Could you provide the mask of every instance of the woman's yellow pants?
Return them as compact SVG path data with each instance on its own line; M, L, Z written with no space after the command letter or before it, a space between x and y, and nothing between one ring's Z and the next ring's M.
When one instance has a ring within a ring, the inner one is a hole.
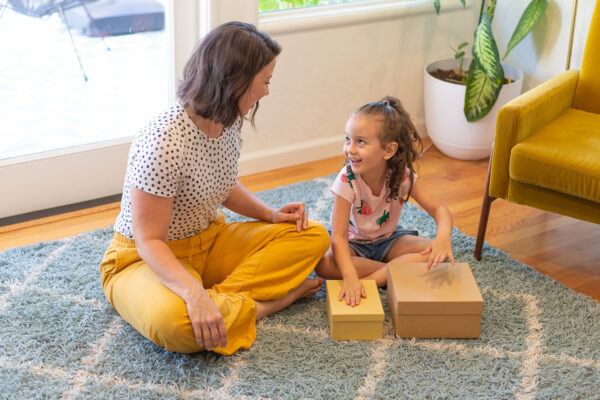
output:
M309 228L296 233L296 225L292 223L273 224L262 222L226 223L222 215L204 231L189 238L168 242L169 247L181 263L203 286L222 314L227 331L227 346L214 349L218 353L231 354L240 348L249 348L256 338L256 300L265 301L281 298L307 278L329 246L330 240L327 230L319 223L309 222ZM152 270L139 256L134 241L116 232L100 266L102 285L107 299L122 317L146 338L170 351L192 353L203 349L196 341L184 301L160 282Z

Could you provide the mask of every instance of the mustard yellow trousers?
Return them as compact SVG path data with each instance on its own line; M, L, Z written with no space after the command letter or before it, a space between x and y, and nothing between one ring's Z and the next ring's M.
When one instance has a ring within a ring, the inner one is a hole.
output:
M223 214L204 231L189 238L168 242L169 247L187 271L201 283L222 314L227 331L227 346L214 349L218 353L230 355L240 348L249 348L256 338L256 300L265 301L281 298L307 278L329 246L330 240L327 230L320 224L310 221L308 229L297 233L295 224L289 223L272 224L263 222L226 223ZM100 266L102 284L106 297L119 314L141 334L156 344L170 351L192 353L203 349L196 341L184 301L160 282L157 276L138 254L134 241L116 232Z

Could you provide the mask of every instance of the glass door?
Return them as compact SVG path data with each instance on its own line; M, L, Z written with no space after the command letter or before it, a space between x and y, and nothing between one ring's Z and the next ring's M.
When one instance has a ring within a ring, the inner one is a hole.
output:
M128 150L132 137L154 116L174 101L175 95L175 59L185 59L189 50L199 38L197 25L198 7L195 1L177 2L170 0L87 0L40 1L0 0L0 180L3 194L0 198L0 218L6 217L117 194L121 192ZM184 42L174 46L175 31L173 22L175 14L186 15L177 31L186 31Z

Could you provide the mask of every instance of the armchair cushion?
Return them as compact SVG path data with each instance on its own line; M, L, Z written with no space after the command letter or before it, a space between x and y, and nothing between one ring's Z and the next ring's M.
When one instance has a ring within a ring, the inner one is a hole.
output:
M511 152L509 171L512 180L556 191L580 198L600 203L600 115L574 109L569 109L553 121L535 132L521 142L515 145Z

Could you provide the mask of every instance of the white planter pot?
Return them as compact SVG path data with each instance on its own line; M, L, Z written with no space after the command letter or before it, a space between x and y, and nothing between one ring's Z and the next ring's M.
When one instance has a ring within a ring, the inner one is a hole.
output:
M520 94L523 82L523 73L517 68L502 62L505 75L511 77L512 82L503 86L496 103L488 115L476 122L467 122L463 111L466 86L458 84L446 82L433 77L429 73L437 69L452 69L458 67L458 60L452 59L447 59L430 63L425 67L424 82L424 92L426 123L428 135L436 147L445 154L454 158L468 160L476 160L489 157L494 139L497 112L503 105ZM471 60L465 60L464 67L468 69Z

